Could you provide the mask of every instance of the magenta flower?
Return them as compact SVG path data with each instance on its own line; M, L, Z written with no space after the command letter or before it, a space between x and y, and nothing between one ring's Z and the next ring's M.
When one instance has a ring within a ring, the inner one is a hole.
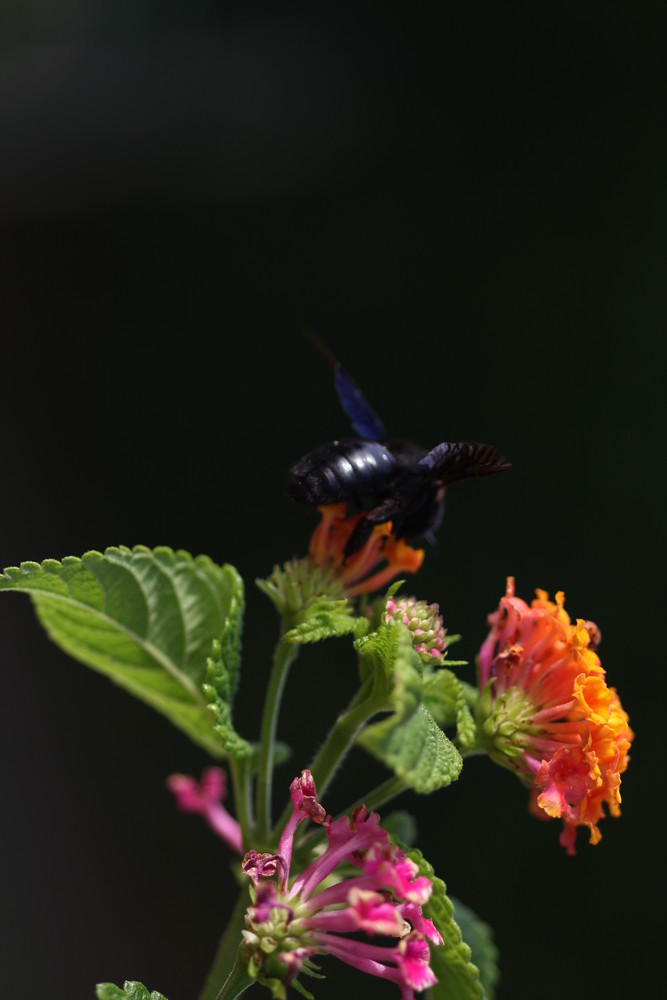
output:
M272 988L274 996L285 996L285 989L300 972L313 973L313 955L330 954L360 970L397 984L403 1000L414 1000L414 990L421 991L437 982L430 965L430 953L427 939L438 946L443 940L432 922L423 915L421 907L429 898L433 887L401 849L391 843L375 812L368 814L362 805L349 816L334 821L317 802L314 783L307 770L289 786L294 809L282 835L276 856L249 851L244 858L242 868L255 884L251 890L252 905L248 908L242 950L250 975ZM325 826L328 848L303 871L289 879L295 830L306 818ZM372 937L395 938L395 943L374 943Z
M166 785L174 795L179 809L184 812L198 813L204 817L212 829L237 853L242 854L243 850L241 831L239 824L227 811L222 804L226 796L226 776L224 771L214 766L203 770L201 782L197 782L193 777L181 774L173 774L167 780Z

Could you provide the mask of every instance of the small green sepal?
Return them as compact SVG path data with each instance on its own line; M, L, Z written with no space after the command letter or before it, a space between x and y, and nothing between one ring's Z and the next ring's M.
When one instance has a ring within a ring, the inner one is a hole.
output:
M307 644L330 638L351 635L356 638L366 633L370 626L367 618L354 616L353 604L344 597L341 585L329 567L317 567L309 558L284 563L282 567L276 566L268 579L256 581L257 585L271 600L288 627L282 641L293 644Z

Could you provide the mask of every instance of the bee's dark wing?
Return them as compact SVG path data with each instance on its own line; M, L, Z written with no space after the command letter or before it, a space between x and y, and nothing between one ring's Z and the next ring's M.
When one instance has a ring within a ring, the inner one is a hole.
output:
M381 442L386 441L386 433L382 422L365 398L360 388L348 373L347 373L337 361L334 368L334 378L336 391L342 407L350 420L355 431L361 438L368 441Z
M386 432L382 422L365 398L360 388L323 343L311 330L304 330L306 334L322 354L333 372L335 388L342 407L358 436L364 440L378 442L386 442Z
M436 479L444 485L462 479L501 472L510 468L511 464L492 446L470 441L466 442L444 442L436 446L419 462L419 466L424 468L433 474Z

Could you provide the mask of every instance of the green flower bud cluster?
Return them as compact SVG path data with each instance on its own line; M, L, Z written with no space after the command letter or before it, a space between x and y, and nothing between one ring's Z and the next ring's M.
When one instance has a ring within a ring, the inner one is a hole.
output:
M335 601L342 601L344 596L342 587L334 571L329 566L319 567L309 557L297 559L284 563L282 567L276 565L269 579L257 580L257 585L271 600L281 616L296 617L319 599L326 598Z

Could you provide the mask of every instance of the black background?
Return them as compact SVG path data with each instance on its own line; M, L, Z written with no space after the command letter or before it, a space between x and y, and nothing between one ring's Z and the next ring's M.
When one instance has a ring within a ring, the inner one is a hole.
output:
M494 443L514 462L510 474L452 487L438 540L414 586L418 595L440 602L449 630L463 633L460 655L473 659L509 572L527 599L535 586L566 590L570 614L596 620L603 631L602 660L639 736L623 786L623 818L602 823L603 842L568 859L557 843L558 825L530 818L520 784L485 760L471 760L458 784L426 800L407 795L400 802L418 816L421 846L449 887L494 926L503 962L499 999L621 996L654 991L662 866L655 813L662 796L661 491L659 433L663 412L664 326L657 290L664 279L665 167L661 82L664 6L606 4L337 7L315 13L309 6L36 2L5 4L0 44L0 289L2 301L1 564L80 553L109 544L167 544L236 564L249 585L244 674L237 712L238 730L253 738L277 622L251 580L306 549L315 517L284 498L285 471L303 452L347 431L324 366L300 334L313 326L358 380L391 431L428 445L466 437ZM174 1000L195 999L234 896L228 854L201 822L177 815L163 780L174 769L198 774L206 758L156 714L49 645L24 597L0 602L3 678L2 995L90 999L96 981L136 978ZM281 733L295 749L283 771L284 793L354 689L355 664L347 643L304 651L291 676ZM325 961L329 977L316 996L392 996L395 990ZM324 802L334 812L382 773L356 752Z

